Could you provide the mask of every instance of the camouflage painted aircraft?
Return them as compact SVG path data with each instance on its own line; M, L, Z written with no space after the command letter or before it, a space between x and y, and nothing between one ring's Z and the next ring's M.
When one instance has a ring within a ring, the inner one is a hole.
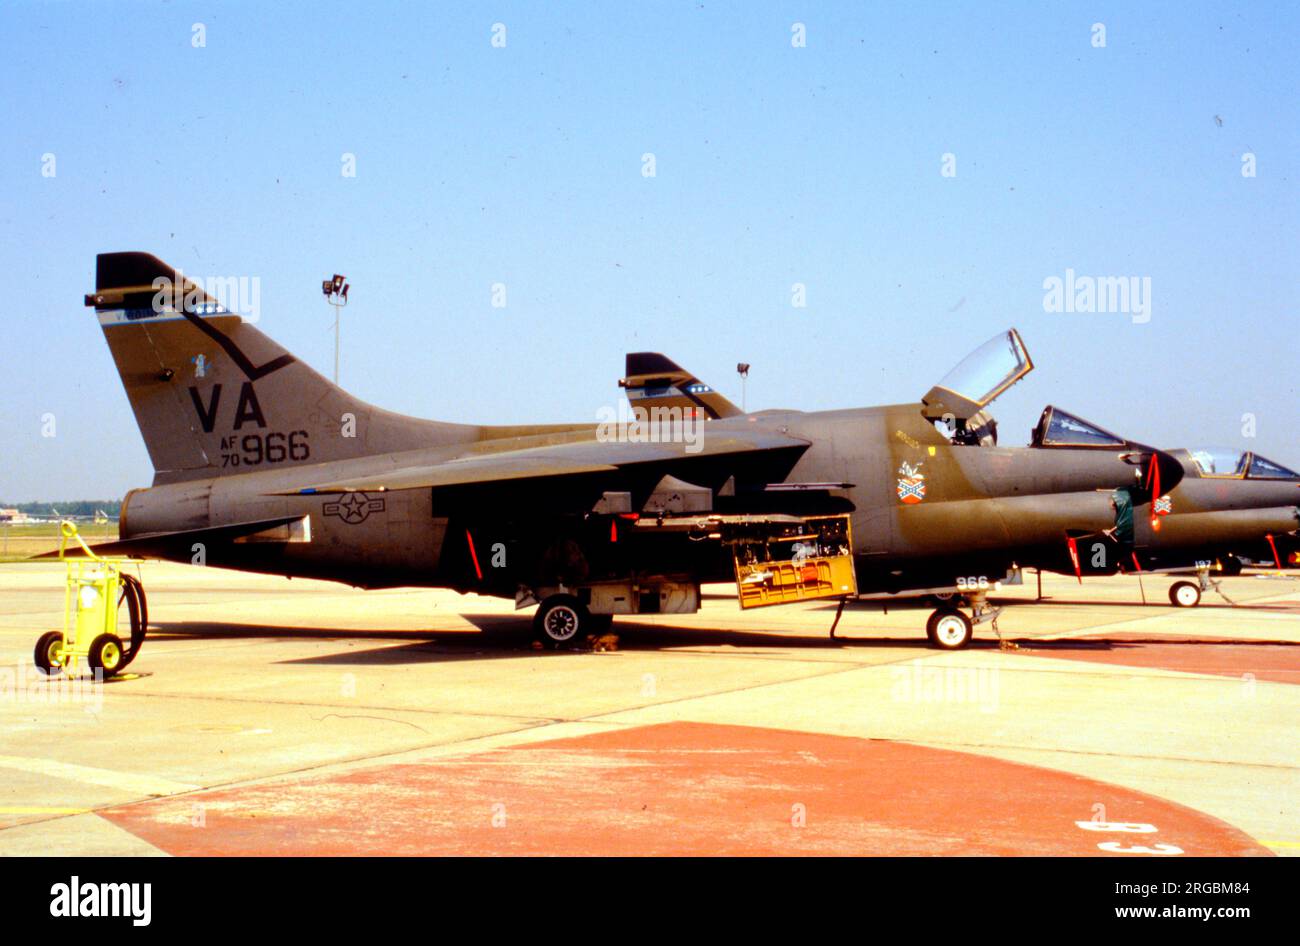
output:
M1048 547L1020 547L1016 553L1016 565L1080 576L1143 572L1196 572L1197 581L1178 580L1168 589L1171 604L1185 608L1197 605L1203 592L1216 584L1210 576L1214 568L1225 574L1239 574L1243 558L1272 562L1278 567L1300 563L1300 474L1256 453L1228 449L1168 450L1182 467L1182 480L1171 487L1167 482L1146 517L1133 515L1133 494L1121 489L1111 496L1115 509L1114 521L1097 533L1068 530L1064 541ZM692 392L699 410L710 418L740 415L740 409L712 391L706 384L659 353L634 353L627 355L627 377L618 383L628 391L629 401L645 411L668 406L689 406ZM1033 449L1112 452L1132 448L1128 441L1080 417L1049 404L1031 434L1030 445Z
M1292 561L1300 542L1300 474L1253 452L1217 449L1169 450L1184 468L1183 480L1155 500L1150 518L1134 517L1130 510L1118 510L1118 526L1099 536L1079 537L1075 543L1080 553L1071 564L1059 560L1042 566L1064 572L1072 565L1076 574L1113 574L1117 572L1165 572L1195 569L1197 581L1180 580L1169 587L1169 599L1174 606L1191 607L1199 603L1203 592L1215 584L1209 576L1214 568L1225 574L1240 574L1243 558L1272 561L1279 567ZM1089 443L1099 449L1113 449L1121 440L1103 429L1049 405L1034 435L1035 446L1079 448Z
M152 487L130 491L122 504L118 540L96 550L284 575L331 579L363 587L428 586L514 598L519 608L539 604L533 627L542 640L558 646L600 632L615 614L682 613L699 609L701 581L734 580L741 607L862 594L962 590L970 607L944 606L932 613L926 631L935 647L966 646L976 624L994 617L985 596L1030 549L1060 549L1071 535L1097 534L1115 525L1114 490L1139 510L1183 479L1184 467L1175 458L1127 440L1098 448L999 448L987 404L1033 369L1017 332L1002 333L973 353L917 403L811 413L783 410L744 414L660 356L643 356L627 379L633 392L660 386L690 405L624 420L541 426L482 426L421 420L384 411L351 397L157 258L140 252L99 255L95 290L85 301L95 309L156 471Z

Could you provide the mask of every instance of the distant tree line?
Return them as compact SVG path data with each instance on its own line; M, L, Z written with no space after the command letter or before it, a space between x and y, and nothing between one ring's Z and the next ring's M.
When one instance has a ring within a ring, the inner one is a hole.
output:
M97 510L101 510L110 517L118 517L121 505L120 500L85 500L46 502L10 503L0 500L0 508L15 508L28 515L40 518L51 518L57 515L70 516L93 516Z

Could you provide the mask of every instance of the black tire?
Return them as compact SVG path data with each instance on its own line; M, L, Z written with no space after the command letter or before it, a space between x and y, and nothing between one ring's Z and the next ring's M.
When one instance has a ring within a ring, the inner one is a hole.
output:
M609 614L589 614L589 633L597 635L602 635L607 633L611 630L614 616Z
M1242 572L1244 565L1242 559L1234 555L1225 555L1220 560L1220 571L1222 575L1230 577L1239 576Z
M101 671L103 678L107 679L120 671L125 665L125 656L123 643L116 634L106 633L98 636L92 641L87 657L87 663L92 671Z
M932 613L927 623L927 636L932 646L942 650L958 650L967 646L973 638L973 623L964 613L950 609L939 609Z
M1201 589L1196 583L1185 581L1178 581L1169 590L1169 600L1174 607L1196 607L1201 601Z
M62 664L57 662L53 652L63 644L63 634L59 631L51 631L42 635L37 641L34 651L34 664L47 675L55 675L61 673L63 669Z
M592 629L592 618L587 608L577 598L570 595L558 594L550 597L541 603L534 618L534 631L538 639L545 645L555 648L573 646L581 642Z

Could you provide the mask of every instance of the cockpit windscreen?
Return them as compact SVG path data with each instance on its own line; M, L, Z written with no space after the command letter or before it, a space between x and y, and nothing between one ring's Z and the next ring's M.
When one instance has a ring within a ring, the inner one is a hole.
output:
M1127 444L1125 440L1081 418L1050 405L1044 411L1032 440L1033 446L1059 446L1121 448Z
M1188 451L1203 477L1223 478L1276 479L1300 479L1300 474L1279 464L1251 452L1225 448L1202 448Z
M1300 479L1300 474L1256 454L1252 454L1251 463L1247 475L1249 479Z

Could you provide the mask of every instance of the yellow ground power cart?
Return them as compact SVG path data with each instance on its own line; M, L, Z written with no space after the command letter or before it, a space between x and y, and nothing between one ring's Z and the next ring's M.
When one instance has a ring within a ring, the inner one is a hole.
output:
M80 660L97 676L105 679L121 672L138 654L144 640L147 627L147 605L141 582L137 577L124 573L120 567L128 559L97 556L85 543L73 523L65 520L60 525L61 536L59 557L67 567L67 583L65 597L64 629L43 634L37 642L34 655L35 665L49 675L74 670ZM75 541L84 555L68 554L69 540ZM127 627L121 625L123 603L126 607Z

